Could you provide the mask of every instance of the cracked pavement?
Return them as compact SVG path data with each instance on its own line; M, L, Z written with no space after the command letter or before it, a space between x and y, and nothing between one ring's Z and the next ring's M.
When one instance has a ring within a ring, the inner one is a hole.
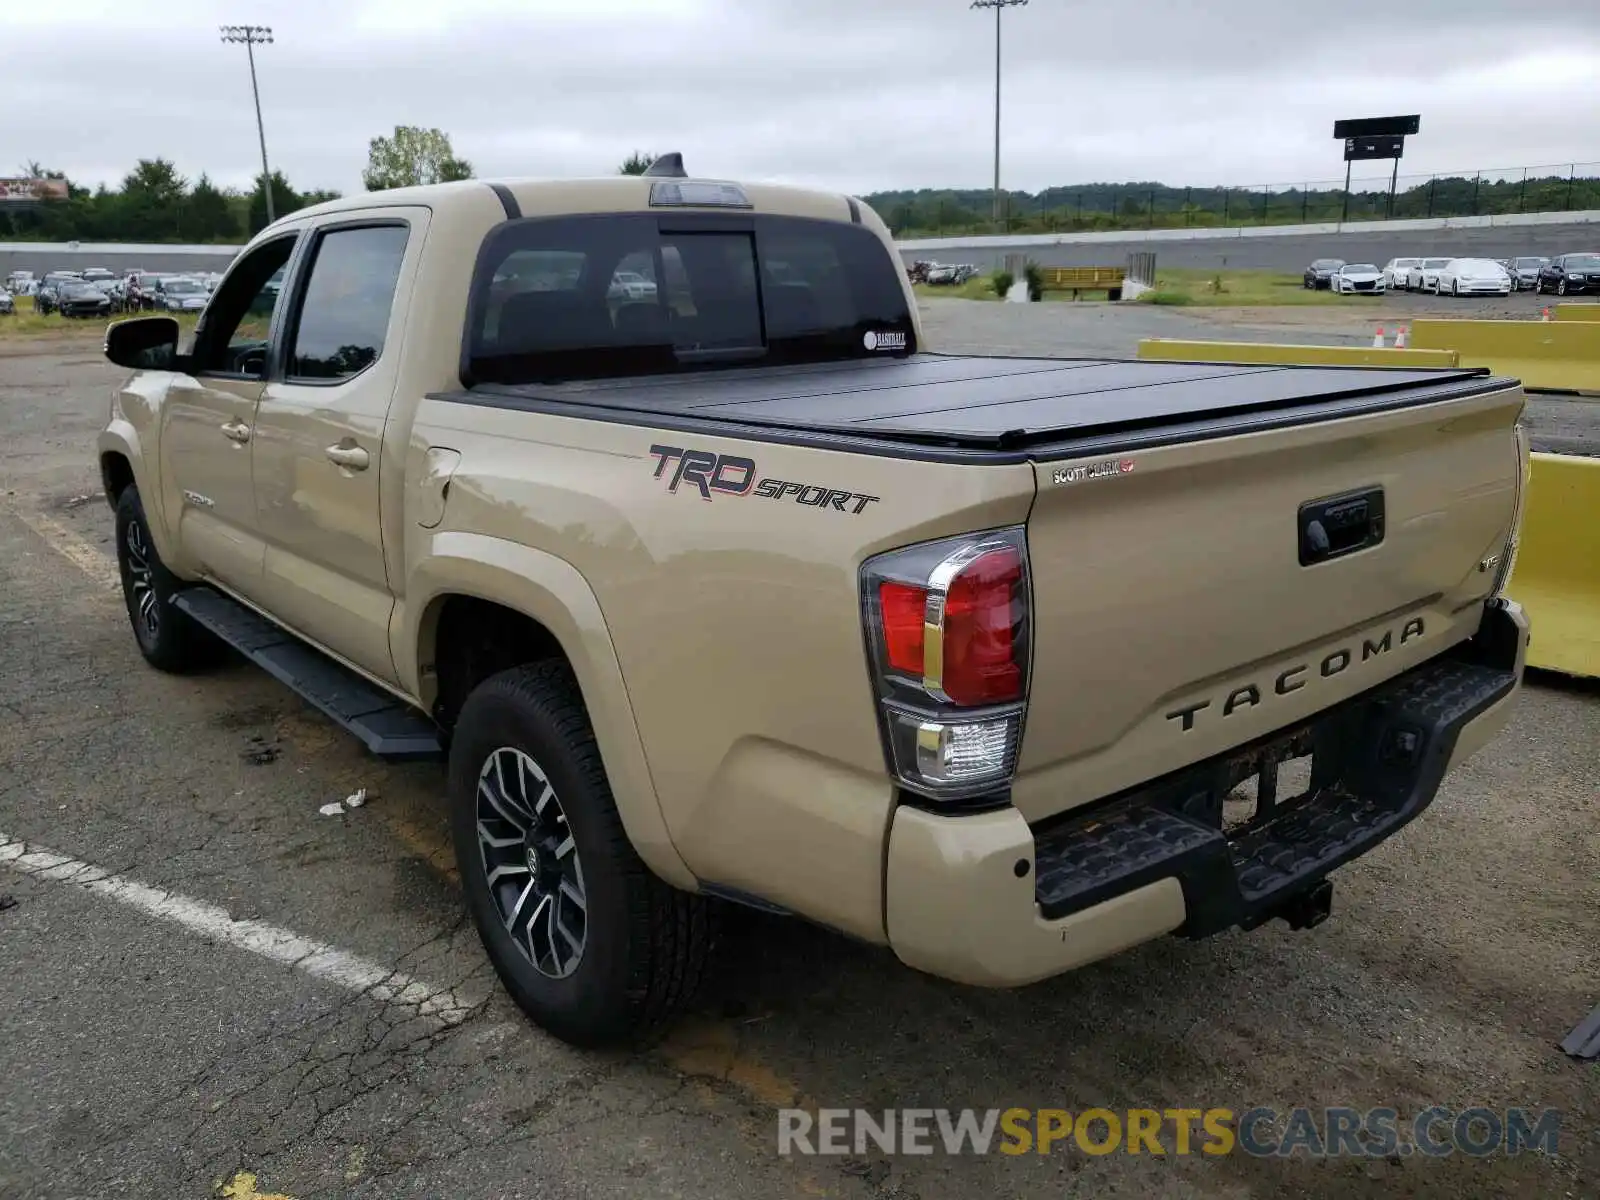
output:
M659 1048L641 1055L579 1053L537 1032L505 998L484 959L453 882L437 765L383 765L269 678L240 662L180 680L144 667L109 579L110 517L98 495L92 445L115 372L88 341L0 345L0 831L126 877L315 940L465 998L471 1011L440 1020L380 988L358 993L63 882L0 868L0 1001L0 1198L204 1198L247 1171L259 1197L765 1197L1174 1196L1580 1196L1600 1177L1600 1071L1563 1058L1554 1044L1600 997L1594 942L1600 819L1600 690L1540 680L1529 688L1510 730L1457 774L1421 821L1336 877L1334 918L1310 934L1275 926L1195 944L1166 939L1032 989L995 993L957 987L905 970L890 955L802 925L738 913L705 994ZM775 1152L778 1107L1197 1107L1554 1105L1566 1113L1560 1156L1312 1162L1134 1156L779 1158ZM316 811L361 786L371 802L335 818ZM64 556L65 536L104 557L99 567Z

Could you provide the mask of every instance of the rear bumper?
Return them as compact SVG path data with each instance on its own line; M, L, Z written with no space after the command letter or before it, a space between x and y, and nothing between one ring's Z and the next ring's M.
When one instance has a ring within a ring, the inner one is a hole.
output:
M1524 667L1529 625L1519 606L1499 600L1489 606L1475 638L1305 724L1034 829L1013 809L972 816L943 816L902 805L894 815L887 862L886 923L890 945L906 964L959 982L1011 987L1049 977L1169 932L1198 938L1232 927L1250 928L1292 910L1336 869L1392 835L1429 806L1446 772L1488 742L1505 725ZM1223 797L1267 763L1309 751L1314 757L1310 791L1243 830L1221 832Z

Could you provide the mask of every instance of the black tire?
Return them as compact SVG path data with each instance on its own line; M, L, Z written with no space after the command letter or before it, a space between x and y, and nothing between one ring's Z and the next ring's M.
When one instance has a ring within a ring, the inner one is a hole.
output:
M1558 296L1566 296L1568 288L1566 279L1564 278L1557 282L1556 292Z
M714 940L714 903L664 884L642 863L624 830L577 685L566 663L550 661L511 668L487 679L468 696L455 723L449 756L449 791L454 845L467 906L492 965L511 996L536 1024L568 1043L585 1047L645 1043L692 998L700 983ZM508 762L513 773L534 765L515 793L505 791L517 821L498 816L508 810L479 795L481 783L492 793ZM535 965L545 946L574 955L570 933L558 941L557 930L582 922L582 942L564 973L559 956ZM530 778L543 800L543 834L526 786ZM551 848L549 800L566 838ZM490 871L513 873L490 885ZM535 902L534 919L518 919ZM572 900L574 880L583 905Z
M149 664L167 673L184 673L215 663L222 656L223 644L171 603L172 597L184 586L162 563L153 542L136 485L128 485L118 497L115 513L117 555L127 611L140 652Z

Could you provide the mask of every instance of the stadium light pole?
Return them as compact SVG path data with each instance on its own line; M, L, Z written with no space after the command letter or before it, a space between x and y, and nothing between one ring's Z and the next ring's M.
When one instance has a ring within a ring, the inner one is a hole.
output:
M253 25L224 25L220 27L222 41L229 43L241 43L246 45L257 121L263 171L263 185L268 225L275 221L275 216L259 95L253 55L254 44L273 44L273 35L270 27Z
M1025 6L1029 0L972 0L970 7L974 9L993 9L995 13L995 103L994 167L993 221L997 229L1002 225L1002 206L1000 186L1001 77L1001 19L1004 8L1015 6Z

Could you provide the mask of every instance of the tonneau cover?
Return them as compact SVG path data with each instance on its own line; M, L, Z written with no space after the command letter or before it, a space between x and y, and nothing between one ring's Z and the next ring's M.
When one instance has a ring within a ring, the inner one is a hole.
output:
M1099 433L1349 400L1389 397L1389 403L1410 403L1513 382L1489 379L1485 370L1281 366L1122 360L957 356L923 353L905 358L781 367L760 367L543 385L484 385L472 390L556 407L569 406L662 417L706 419L740 424L1005 450Z

